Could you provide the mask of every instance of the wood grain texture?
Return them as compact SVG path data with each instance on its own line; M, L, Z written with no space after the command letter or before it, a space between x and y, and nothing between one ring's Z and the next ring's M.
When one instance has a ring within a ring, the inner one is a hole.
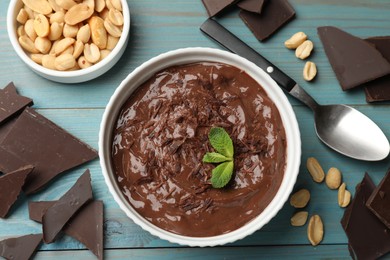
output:
M321 143L315 135L311 111L289 96L299 123L302 141L302 163L295 190L304 187L310 190L312 197L307 209L310 214L320 214L324 221L325 235L322 245L315 248L310 246L306 236L306 227L291 227L290 218L295 211L287 202L278 215L261 230L242 240L225 247L199 249L183 248L152 236L133 223L119 208L105 185L98 160L85 164L62 175L42 192L19 201L8 219L0 220L0 240L9 237L41 232L41 226L28 219L27 200L56 200L67 191L87 167L91 169L94 197L104 200L105 218L105 248L108 259L152 259L158 257L163 259L182 258L216 258L224 259L241 257L275 259L282 258L348 258L347 241L339 222L344 210L337 205L337 192L329 190L325 184L315 184L305 168L306 159L311 156L316 157L326 170L333 166L340 169L350 191L354 192L354 187L362 178L365 171L369 172L377 184L390 165L390 158L380 162L361 162L337 154ZM128 0L131 12L131 36L128 47L120 61L105 75L89 82L70 85L51 82L35 74L18 58L9 41L6 30L6 12L9 1L0 1L0 87L13 80L20 93L33 98L40 112L93 147L97 149L100 120L107 102L117 86L134 69L147 60L163 52L184 47L206 47L221 48L200 33L199 27L207 16L200 0L187 1L171 0ZM357 36L366 37L381 35L390 35L390 5L388 0L362 1L334 0L328 1L290 0L297 12L297 18L264 43L259 43L238 17L237 11L230 12L218 20L246 42L291 76L322 104L341 103L351 104L374 120L384 131L390 138L390 103L371 105L366 104L363 91L342 92L326 57L316 31L317 26L332 25L337 26ZM296 59L294 53L284 47L283 42L297 31L304 31L315 44L315 52L309 59L317 64L319 73L314 83L306 83L302 77L302 70L305 62ZM55 244L41 246L37 259L67 258L94 259L92 254L84 249L83 245L69 237L63 235Z

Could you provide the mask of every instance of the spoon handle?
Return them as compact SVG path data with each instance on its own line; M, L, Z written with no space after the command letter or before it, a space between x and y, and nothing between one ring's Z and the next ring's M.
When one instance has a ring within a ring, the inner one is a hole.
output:
M275 80L279 86L289 92L293 89L296 84L296 82L265 58L258 53L245 43L238 38L224 27L214 20L210 18L201 25L200 30L210 37L216 41L221 45L232 52L237 54L251 61L261 68Z

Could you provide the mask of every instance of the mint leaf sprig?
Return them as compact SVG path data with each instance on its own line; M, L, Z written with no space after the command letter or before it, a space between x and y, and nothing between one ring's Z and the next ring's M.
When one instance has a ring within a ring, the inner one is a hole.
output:
M234 163L233 159L234 155L234 149L232 140L227 132L223 128L219 127L212 127L208 135L210 143L217 152L210 152L205 154L202 161L206 163L221 163L212 170L211 184L215 188L221 188L225 186L231 179L234 167Z

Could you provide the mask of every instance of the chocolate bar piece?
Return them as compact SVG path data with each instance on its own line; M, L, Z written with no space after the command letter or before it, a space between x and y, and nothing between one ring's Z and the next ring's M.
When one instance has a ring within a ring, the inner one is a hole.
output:
M32 234L19 237L6 239L0 242L0 256L1 256L8 260L27 260L31 258L39 244L41 243L42 239L42 234Z
M3 89L0 89L0 124L1 124L14 114L24 109L25 107L33 105L33 100L29 98L22 96L18 95L17 91L12 81Z
M5 218L11 207L16 201L21 191L27 177L29 173L31 173L34 167L29 165L12 172L8 173L4 175L0 176L0 218Z
M388 101L390 100L390 75L388 75L375 80L369 82L365 84L365 90L366 98L367 102ZM375 46L377 50L381 53L384 58L390 63L390 36L383 37L374 37L365 39L365 41Z
M83 174L77 181L72 188L61 197L55 204L48 208L43 216L42 222L43 232L43 238L45 243L50 243L54 242L55 238L65 225L70 219L85 203L89 201L93 198L92 191L90 173L87 169Z
M371 195L366 204L367 207L380 219L382 223L388 227L390 230L390 168L381 182Z
M63 230L66 234L76 239L82 243L98 257L98 259L103 259L103 201L91 201L83 207L68 221ZM57 201L40 201L38 202L29 202L29 211L30 219L42 223L42 218L48 208L54 205Z
M93 149L70 134L31 108L27 107L15 122L11 130L0 145L0 147L14 156L19 156L20 159L36 167L28 177L26 184L23 189L26 194L30 194L39 190L56 176L63 172L97 157L97 152ZM2 170L10 171L15 170L15 166L1 162Z
M350 251L353 252L352 257L359 259L375 259L380 257L390 251L390 231L366 206L366 202L371 195L375 188L375 186L368 174L365 175L362 181L356 188L355 196L353 202L348 221L346 223L345 231L349 240Z
M363 40L339 29L335 27L327 26L318 28L318 34L321 40L327 56L332 67L341 86L344 91L354 88L370 81L377 79L390 73L390 64L375 47Z
M240 9L245 10L251 12L260 14L262 10L265 0L243 0L239 2L238 3L237 5Z
M206 9L209 16L210 17L212 17L220 13L227 8L237 2L237 0L202 0L203 3Z
M28 164L28 163L18 156L5 149L0 146L0 171L4 173L7 172L11 172L16 170Z
M240 11L240 16L241 18L252 32L258 40L263 41L268 38L273 34L280 28L295 17L295 11L292 7L287 0L272 0L265 3L261 15L247 11L243 10Z

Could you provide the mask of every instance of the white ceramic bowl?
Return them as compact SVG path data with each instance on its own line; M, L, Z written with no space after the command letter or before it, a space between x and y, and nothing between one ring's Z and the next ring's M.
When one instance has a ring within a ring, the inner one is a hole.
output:
M121 208L133 221L152 234L169 241L183 245L204 247L205 246L214 246L229 243L243 238L251 234L262 227L270 221L282 207L287 200L293 188L299 171L301 152L301 143L299 130L295 115L288 100L282 91L274 81L261 69L251 62L237 55L224 51L208 48L187 48L168 52L160 55L144 63L133 71L120 85L112 96L107 106L102 119L99 136L99 148L100 162L105 180L108 187L114 198ZM262 85L279 110L286 131L287 143L287 163L284 177L280 187L275 197L262 213L254 219L242 227L229 233L211 237L193 237L178 235L164 230L156 226L149 222L136 212L127 201L118 187L113 171L111 156L112 135L114 126L121 108L124 103L136 88L157 72L165 68L175 65L186 64L201 61L207 61L220 62L231 65L243 70Z
M123 31L120 40L110 54L101 61L88 68L72 71L60 71L48 69L34 62L22 48L18 42L16 17L23 4L22 0L11 0L8 8L7 17L7 29L10 41L17 54L31 69L39 75L53 81L64 83L75 83L84 82L95 78L106 72L113 67L122 55L126 48L129 36L130 24L130 14L128 5L126 0L121 0L124 20Z

